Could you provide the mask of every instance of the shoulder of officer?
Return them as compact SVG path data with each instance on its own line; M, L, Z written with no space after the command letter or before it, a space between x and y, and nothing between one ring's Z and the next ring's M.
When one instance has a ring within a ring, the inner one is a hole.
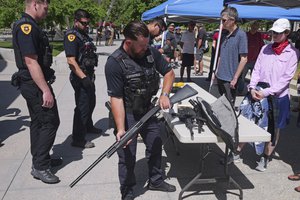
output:
M75 40L78 36L78 32L77 31L73 29L69 29L69 31L68 29L66 33L65 36L66 34L66 39L70 42L76 41Z
M33 33L34 32L38 31L38 25L32 20L26 17L22 17L22 18L15 22L14 25L15 29L19 29L21 30L20 33L23 33L25 35L29 35Z

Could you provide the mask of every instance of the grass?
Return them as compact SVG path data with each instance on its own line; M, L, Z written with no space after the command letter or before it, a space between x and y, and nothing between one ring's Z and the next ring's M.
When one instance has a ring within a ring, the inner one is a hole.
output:
M63 42L61 41L56 41L54 42L50 42L50 43L53 47L53 56L56 56L64 50ZM12 42L10 41L0 41L0 47L3 48L11 48L9 49L13 48L12 46Z

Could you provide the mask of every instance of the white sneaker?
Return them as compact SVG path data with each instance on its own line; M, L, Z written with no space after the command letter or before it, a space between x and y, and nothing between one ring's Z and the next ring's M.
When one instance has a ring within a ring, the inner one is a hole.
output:
M268 163L267 158L263 157L262 156L259 162L257 162L257 167L255 168L257 171L264 172L266 170L267 166Z
M227 165L231 164L232 163L240 163L241 162L240 158L240 154L235 154L231 152L230 152L228 156ZM222 164L224 165L224 161L222 158L221 163Z

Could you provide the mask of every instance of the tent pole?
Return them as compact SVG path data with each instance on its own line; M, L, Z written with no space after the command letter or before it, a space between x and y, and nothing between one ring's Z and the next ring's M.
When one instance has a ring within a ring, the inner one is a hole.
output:
M217 70L217 64L219 63L217 63L219 55L219 52L221 40L222 31L223 27L222 18L221 16L220 20L219 33L218 37L217 44L215 51L216 51L215 53L213 69L215 71L213 71L211 80L210 85L209 91L211 92L212 88L212 85L217 83L215 82L217 81L215 75L215 74ZM224 8L228 7L226 6L228 5L224 5Z

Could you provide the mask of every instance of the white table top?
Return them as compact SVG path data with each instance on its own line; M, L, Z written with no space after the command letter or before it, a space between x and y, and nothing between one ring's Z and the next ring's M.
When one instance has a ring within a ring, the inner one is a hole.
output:
M168 112L164 112L163 115L166 121L178 139L182 143L211 143L224 142L209 130L209 129L204 123L203 128L205 130L198 134L198 129L195 125L194 129L194 136L193 141L190 132L186 127L184 123L179 120L178 117L172 117L170 113L177 112L177 104L175 104L172 109ZM238 119L239 123L239 142L265 142L270 141L270 134L266 131L244 117L239 115ZM194 99L199 96L209 103L212 103L217 99L198 85L194 83L186 83L188 84L198 91L197 95L190 98ZM190 105L187 99L182 102L182 104Z

